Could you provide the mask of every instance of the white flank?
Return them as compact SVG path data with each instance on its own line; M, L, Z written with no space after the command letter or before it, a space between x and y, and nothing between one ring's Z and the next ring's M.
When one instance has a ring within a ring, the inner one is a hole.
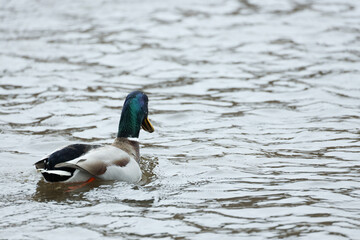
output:
M136 183L140 181L142 176L142 173L138 164L133 158L130 158L130 161L126 166L122 167L114 165L112 166L107 167L107 171L103 174L97 177L104 180L115 180L124 181L132 183Z
M92 175L86 172L78 170L77 168L74 173L72 177L65 181L65 182L69 183L74 182L85 182L91 178L92 177L93 177Z
M107 169L105 173L96 177L100 179L107 180L116 180L129 182L134 183L139 182L141 179L142 173L138 164L135 159L131 158L127 153L120 149L112 145L108 145L100 148L94 149L90 151L86 154L80 157L67 162L74 165L83 166L87 164L91 165L100 162L107 165ZM118 161L121 160L126 160L130 160L126 166L122 167L113 164ZM67 181L78 181L76 178L76 180L72 177ZM80 172L85 173L84 171L78 170ZM92 175L85 172L90 176ZM74 175L75 178L75 172Z

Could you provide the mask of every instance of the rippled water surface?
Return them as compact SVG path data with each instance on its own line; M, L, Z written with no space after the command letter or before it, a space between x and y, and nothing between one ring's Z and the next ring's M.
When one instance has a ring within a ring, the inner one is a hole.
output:
M0 239L66 239L74 235L78 239L360 239L360 2L352 0L294 1L221 0L199 1L39 1L32 0L12 1L3 0L0 9L0 218ZM78 191L66 192L67 185L45 183L32 164L56 148L72 143L111 143L115 135L125 95L134 90L144 90L149 96L150 117L156 130L152 135L144 131L140 134L143 176L141 183L95 182Z

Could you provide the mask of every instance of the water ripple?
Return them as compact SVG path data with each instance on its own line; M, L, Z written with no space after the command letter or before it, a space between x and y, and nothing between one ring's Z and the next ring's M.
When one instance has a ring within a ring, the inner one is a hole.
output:
M201 2L187 1L116 1L110 0L89 2L68 0L50 4L36 1L6 1L0 10L0 135L1 217L0 234L3 239L29 239L68 238L74 233L77 239L155 239L281 239L357 239L360 233L359 144L360 89L359 72L360 4L351 0L301 1L214 0ZM68 185L45 183L32 167L33 163L56 148L76 142L108 143L115 137L122 104L127 93L139 89L149 94L150 117L156 130L153 134L141 133L143 180L135 185L113 182L95 182L76 192L66 192Z

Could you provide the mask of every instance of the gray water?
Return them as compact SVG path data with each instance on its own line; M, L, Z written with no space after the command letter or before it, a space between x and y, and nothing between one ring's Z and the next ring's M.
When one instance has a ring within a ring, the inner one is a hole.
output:
M360 239L360 1L349 0L297 1L214 0L208 1L139 1L37 1L33 0L13 1L2 0L0 11L0 239L169 239ZM143 179L139 184L96 181L77 191L67 192L67 185L45 183L32 164L57 148L73 143L111 143L115 137L124 97L133 90L143 90L149 95L149 116L155 128L155 133L140 132Z

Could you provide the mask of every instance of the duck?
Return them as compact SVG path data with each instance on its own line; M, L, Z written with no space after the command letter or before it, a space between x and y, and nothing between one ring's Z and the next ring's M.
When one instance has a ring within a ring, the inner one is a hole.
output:
M148 98L146 94L140 91L134 91L127 95L122 110L119 123L117 136L112 144L103 145L93 144L72 144L55 151L34 164L36 169L42 174L46 182L63 182L67 183L80 182L86 182L97 179L106 180L115 180L136 183L140 181L142 177L142 172L139 165L140 158L139 143L139 133L141 128L150 133L154 132L154 128L148 117Z

